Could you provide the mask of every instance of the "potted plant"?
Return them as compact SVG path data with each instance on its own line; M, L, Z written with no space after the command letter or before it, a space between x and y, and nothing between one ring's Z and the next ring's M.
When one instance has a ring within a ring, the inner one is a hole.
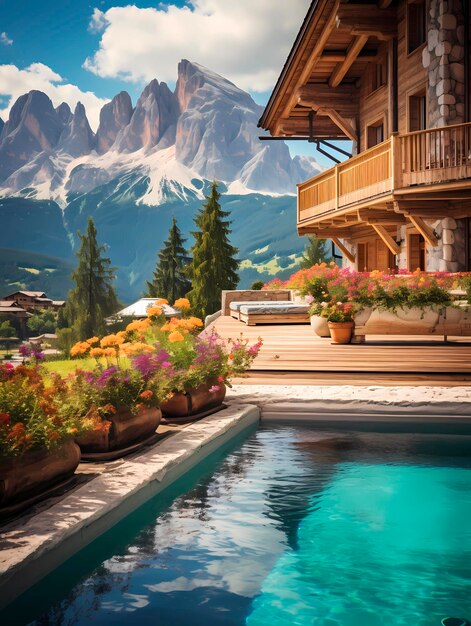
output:
M354 312L354 306L352 303L339 301L334 303L324 303L325 305L322 312L322 316L327 319L328 325L332 339L334 344L346 344L350 343L353 332L354 324L353 320Z
M94 427L93 419L80 420L75 415L65 415L61 413L60 397L63 392L64 383L60 376L52 376L47 380L38 366L31 367L19 366L15 369L11 364L0 365L0 509L4 512L10 513L22 508L25 502L34 502L58 484L62 483L73 475L80 461L80 449L74 442L74 438Z
M80 342L73 347L71 353L77 356L89 356L96 359L96 366L91 370L78 369L68 380L67 398L64 404L64 409L67 413L95 419L96 425L93 431L76 439L84 455L126 450L151 438L155 433L161 419L160 403L168 391L169 379L167 371L162 367L158 367L144 376L139 370L130 366L129 359L137 355L154 352L155 348L144 341L148 324L144 320L130 323L124 331L99 339L95 337L84 342Z

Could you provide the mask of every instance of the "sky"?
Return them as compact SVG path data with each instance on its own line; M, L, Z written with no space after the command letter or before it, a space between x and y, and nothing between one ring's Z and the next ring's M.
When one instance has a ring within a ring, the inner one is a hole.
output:
M65 100L73 109L79 100L84 104L92 129L97 130L99 109L120 90L127 90L135 104L144 86L154 78L168 83L172 89L175 84L178 62L183 58L199 63L215 71L250 93L256 102L265 105L278 77L308 8L311 0L204 0L157 2L138 0L133 3L116 0L0 0L0 117L6 121L11 106L20 95L32 89L39 89L48 94L55 106ZM314 148L303 142L290 142L292 154L313 154Z

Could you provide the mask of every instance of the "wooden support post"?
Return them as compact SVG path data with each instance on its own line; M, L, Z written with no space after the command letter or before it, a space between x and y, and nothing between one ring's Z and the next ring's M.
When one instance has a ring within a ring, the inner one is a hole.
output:
M338 86L358 56L368 40L368 35L358 35L350 45L344 60L336 66L329 80L329 86L334 88Z
M411 222L423 237L428 244L433 247L437 247L438 243L437 237L433 234L433 230L430 226L426 224L423 218L414 216L408 215L408 217Z
M337 238L332 237L332 240L342 253L351 263L355 263L355 255L352 254L341 241Z
M393 255L397 255L400 251L400 247L385 228L381 225L371 224L372 227L388 248L391 251Z
M319 108L317 111L318 115L324 115L329 117L339 129L343 131L347 137L353 141L357 141L357 135L356 131L353 127L350 122L343 117L335 110L331 108Z

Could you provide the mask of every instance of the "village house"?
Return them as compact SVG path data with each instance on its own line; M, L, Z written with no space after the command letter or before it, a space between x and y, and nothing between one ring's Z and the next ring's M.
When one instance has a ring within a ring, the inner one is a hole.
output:
M311 234L332 240L341 251L347 264L359 270L416 269L453 272L471 270L471 118L470 9L468 0L365 0L361 1L314 0L311 5L259 124L275 138L303 138L314 143L321 152L339 156L347 149L336 140L351 140L352 157L298 185L297 229L300 235Z
M57 310L65 305L65 301L58 301L48 298L45 292L37 291L25 291L21 290L8 295L3 298L4 301L11 301L16 303L21 307L27 310L35 310L52 309Z

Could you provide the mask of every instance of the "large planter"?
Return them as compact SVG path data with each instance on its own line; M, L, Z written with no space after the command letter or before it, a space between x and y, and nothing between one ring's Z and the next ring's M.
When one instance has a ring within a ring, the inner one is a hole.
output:
M19 503L37 496L73 475L80 461L80 448L70 439L58 448L51 450L45 449L27 452L21 456L0 462L0 509Z
M184 393L180 392L176 393L168 400L162 403L161 407L164 417L179 418L194 416L210 410L221 405L226 395L226 387L224 383L211 381L200 385L196 389L191 389ZM220 389L214 391L209 391L214 385Z
M310 317L310 323L312 328L316 334L320 337L330 337L330 332L327 319L320 316L314 315Z
M354 324L353 322L328 322L328 325L332 339L333 343L338 344L346 344L350 343L352 336Z
M146 408L139 410L135 415L128 407L122 407L115 414L107 416L107 420L112 423L107 430L92 431L80 436L76 440L83 453L92 453L109 452L124 449L135 443L142 441L154 434L161 420L162 414L160 408Z

